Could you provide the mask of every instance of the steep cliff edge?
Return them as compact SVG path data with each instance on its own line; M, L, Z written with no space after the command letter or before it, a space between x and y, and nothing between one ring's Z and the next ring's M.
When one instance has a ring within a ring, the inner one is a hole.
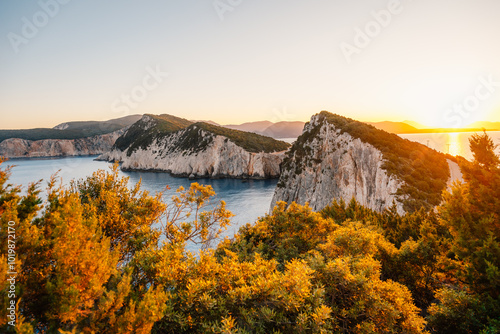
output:
M287 153L281 167L281 175L272 201L271 208L279 201L294 202L302 204L308 202L314 210L319 210L330 204L334 198L349 201L354 197L359 203L374 210L381 211L395 204L399 213L416 210L422 207L429 208L439 204L441 200L441 192L445 189L450 177L450 167L445 156L420 144L415 143L378 129L370 125L323 111L319 114L313 116L306 125L302 134Z
M117 140L112 150L101 155L97 160L114 161L121 161L123 170L145 170L164 171L178 176L201 177L268 178L275 178L279 176L279 165L289 144L256 134L225 128L202 122L192 123L186 120L169 115L144 115L142 119L136 123Z
M6 139L0 142L0 156L8 158L23 158L46 157L80 156L97 155L110 150L113 146L116 140L125 132L125 128L107 134L75 139L54 139L32 140L13 138Z

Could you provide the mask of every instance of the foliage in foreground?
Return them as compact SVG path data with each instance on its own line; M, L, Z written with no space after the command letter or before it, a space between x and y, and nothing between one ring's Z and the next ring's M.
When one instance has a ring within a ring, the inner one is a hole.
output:
M154 196L140 190L140 183L131 189L127 187L128 180L119 178L116 165L110 173L99 171L67 188L58 185L54 177L49 183L45 201L40 199L40 184L32 184L23 196L19 188L8 184L9 170L0 170L1 257L0 290L9 290L7 267L8 227L12 220L15 224L17 327L8 326L7 310L10 300L6 292L0 296L0 331L26 333L423 333L497 333L500 329L500 246L499 242L500 162L489 137L474 136L471 142L476 161L462 166L466 182L452 187L436 211L419 211L400 217L393 209L378 214L355 203L335 202L320 212L314 212L307 206L278 204L271 213L252 225L244 226L233 239L221 241L215 250L205 247L217 240L231 217L223 202L209 204L213 189L195 183L188 189L179 189L168 206L159 194ZM199 243L204 250L195 255L186 250L187 243Z

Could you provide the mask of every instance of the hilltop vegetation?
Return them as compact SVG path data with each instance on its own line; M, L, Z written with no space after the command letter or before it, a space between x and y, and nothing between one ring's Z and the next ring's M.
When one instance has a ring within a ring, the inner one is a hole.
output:
M67 188L58 185L55 177L50 180L45 201L40 200L40 184L32 184L22 196L19 188L8 184L9 170L0 169L0 248L0 289L7 291L11 285L7 278L9 240L15 240L15 264L16 328L7 324L11 297L5 293L0 296L0 330L4 333L331 333L499 333L500 324L500 157L494 154L495 145L487 135L476 135L470 140L475 162L462 161L465 181L444 194L444 202L435 210L423 210L401 216L393 210L377 213L360 206L354 201L334 203L320 212L313 212L308 206L277 204L272 213L241 229L233 240L223 240L214 251L205 248L217 240L232 216L223 202L209 203L215 192L210 187L193 183L189 189L179 188L168 205L163 202L161 194L154 196L140 190L140 183L128 190L128 178L119 178L117 165L109 172L99 171ZM199 243L205 250L196 255L186 250L187 242ZM13 229L16 238L8 237Z
M239 146L250 152L256 153L263 152L269 153L274 152L284 151L290 146L288 143L258 134L217 126L206 123L196 123L197 126L204 130L214 134L224 136Z
M36 141L36 140L51 139L69 140L82 138L105 134L121 129L123 127L117 126L111 126L104 129L97 128L81 130L82 129L74 130L59 130L46 128L42 128L21 130L0 130L0 142L6 139L13 138L17 138Z
M168 135L178 130L183 129L192 124L192 122L186 119L166 114L159 115L145 114L142 119L132 125L127 131L127 132L117 139L114 146L116 148L123 151L127 150L128 155L139 148L145 149L156 140Z
M131 115L105 121L76 121L61 123L54 127L54 129L65 130L89 130L93 128L106 128L117 127L122 128L131 125L139 120L143 116L138 114L136 115Z

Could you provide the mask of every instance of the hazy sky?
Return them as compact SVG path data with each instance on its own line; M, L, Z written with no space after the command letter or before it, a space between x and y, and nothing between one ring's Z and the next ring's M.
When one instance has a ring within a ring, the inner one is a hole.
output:
M500 121L500 1L496 0L365 0L105 0L43 0L37 1L1 0L0 8L0 128L50 127L68 120L101 120L142 113L168 113L191 119L213 120L222 124L261 120L308 120L312 114L326 110L364 121L411 120L433 126L463 126L477 120Z

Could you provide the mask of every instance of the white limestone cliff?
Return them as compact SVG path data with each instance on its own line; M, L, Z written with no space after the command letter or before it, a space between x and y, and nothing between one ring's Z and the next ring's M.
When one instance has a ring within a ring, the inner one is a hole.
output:
M324 122L321 127L319 132L309 145L308 159L314 159L315 163L308 166L300 159L291 162L291 168L283 171L280 180L273 197L271 208L275 205L277 201L296 202L300 204L308 203L315 210L319 210L330 204L333 199L344 199L347 203L354 197L360 204L378 211L385 209L396 203L398 212L403 212L402 204L398 202L395 194L402 182L388 175L385 170L381 168L383 161L382 153L371 145L354 138L346 133L340 134L340 130L335 129L334 125ZM321 121L314 116L304 129L304 133L311 130ZM298 169L302 170L297 173Z
M249 178L277 178L280 171L279 167L285 152L267 153L252 153L237 145L226 137L208 132L200 128L190 127L155 140L145 148L137 148L128 156L127 150L123 151L116 148L99 156L97 160L114 161L121 161L123 170L140 170L163 171L179 176L220 178L218 177ZM185 138L197 130L197 142L188 144Z
M107 134L71 140L59 139L47 139L34 141L30 140L15 138L10 138L0 142L0 156L8 158L60 157L67 156L80 156L97 155L110 150L116 140L126 129L123 129Z

